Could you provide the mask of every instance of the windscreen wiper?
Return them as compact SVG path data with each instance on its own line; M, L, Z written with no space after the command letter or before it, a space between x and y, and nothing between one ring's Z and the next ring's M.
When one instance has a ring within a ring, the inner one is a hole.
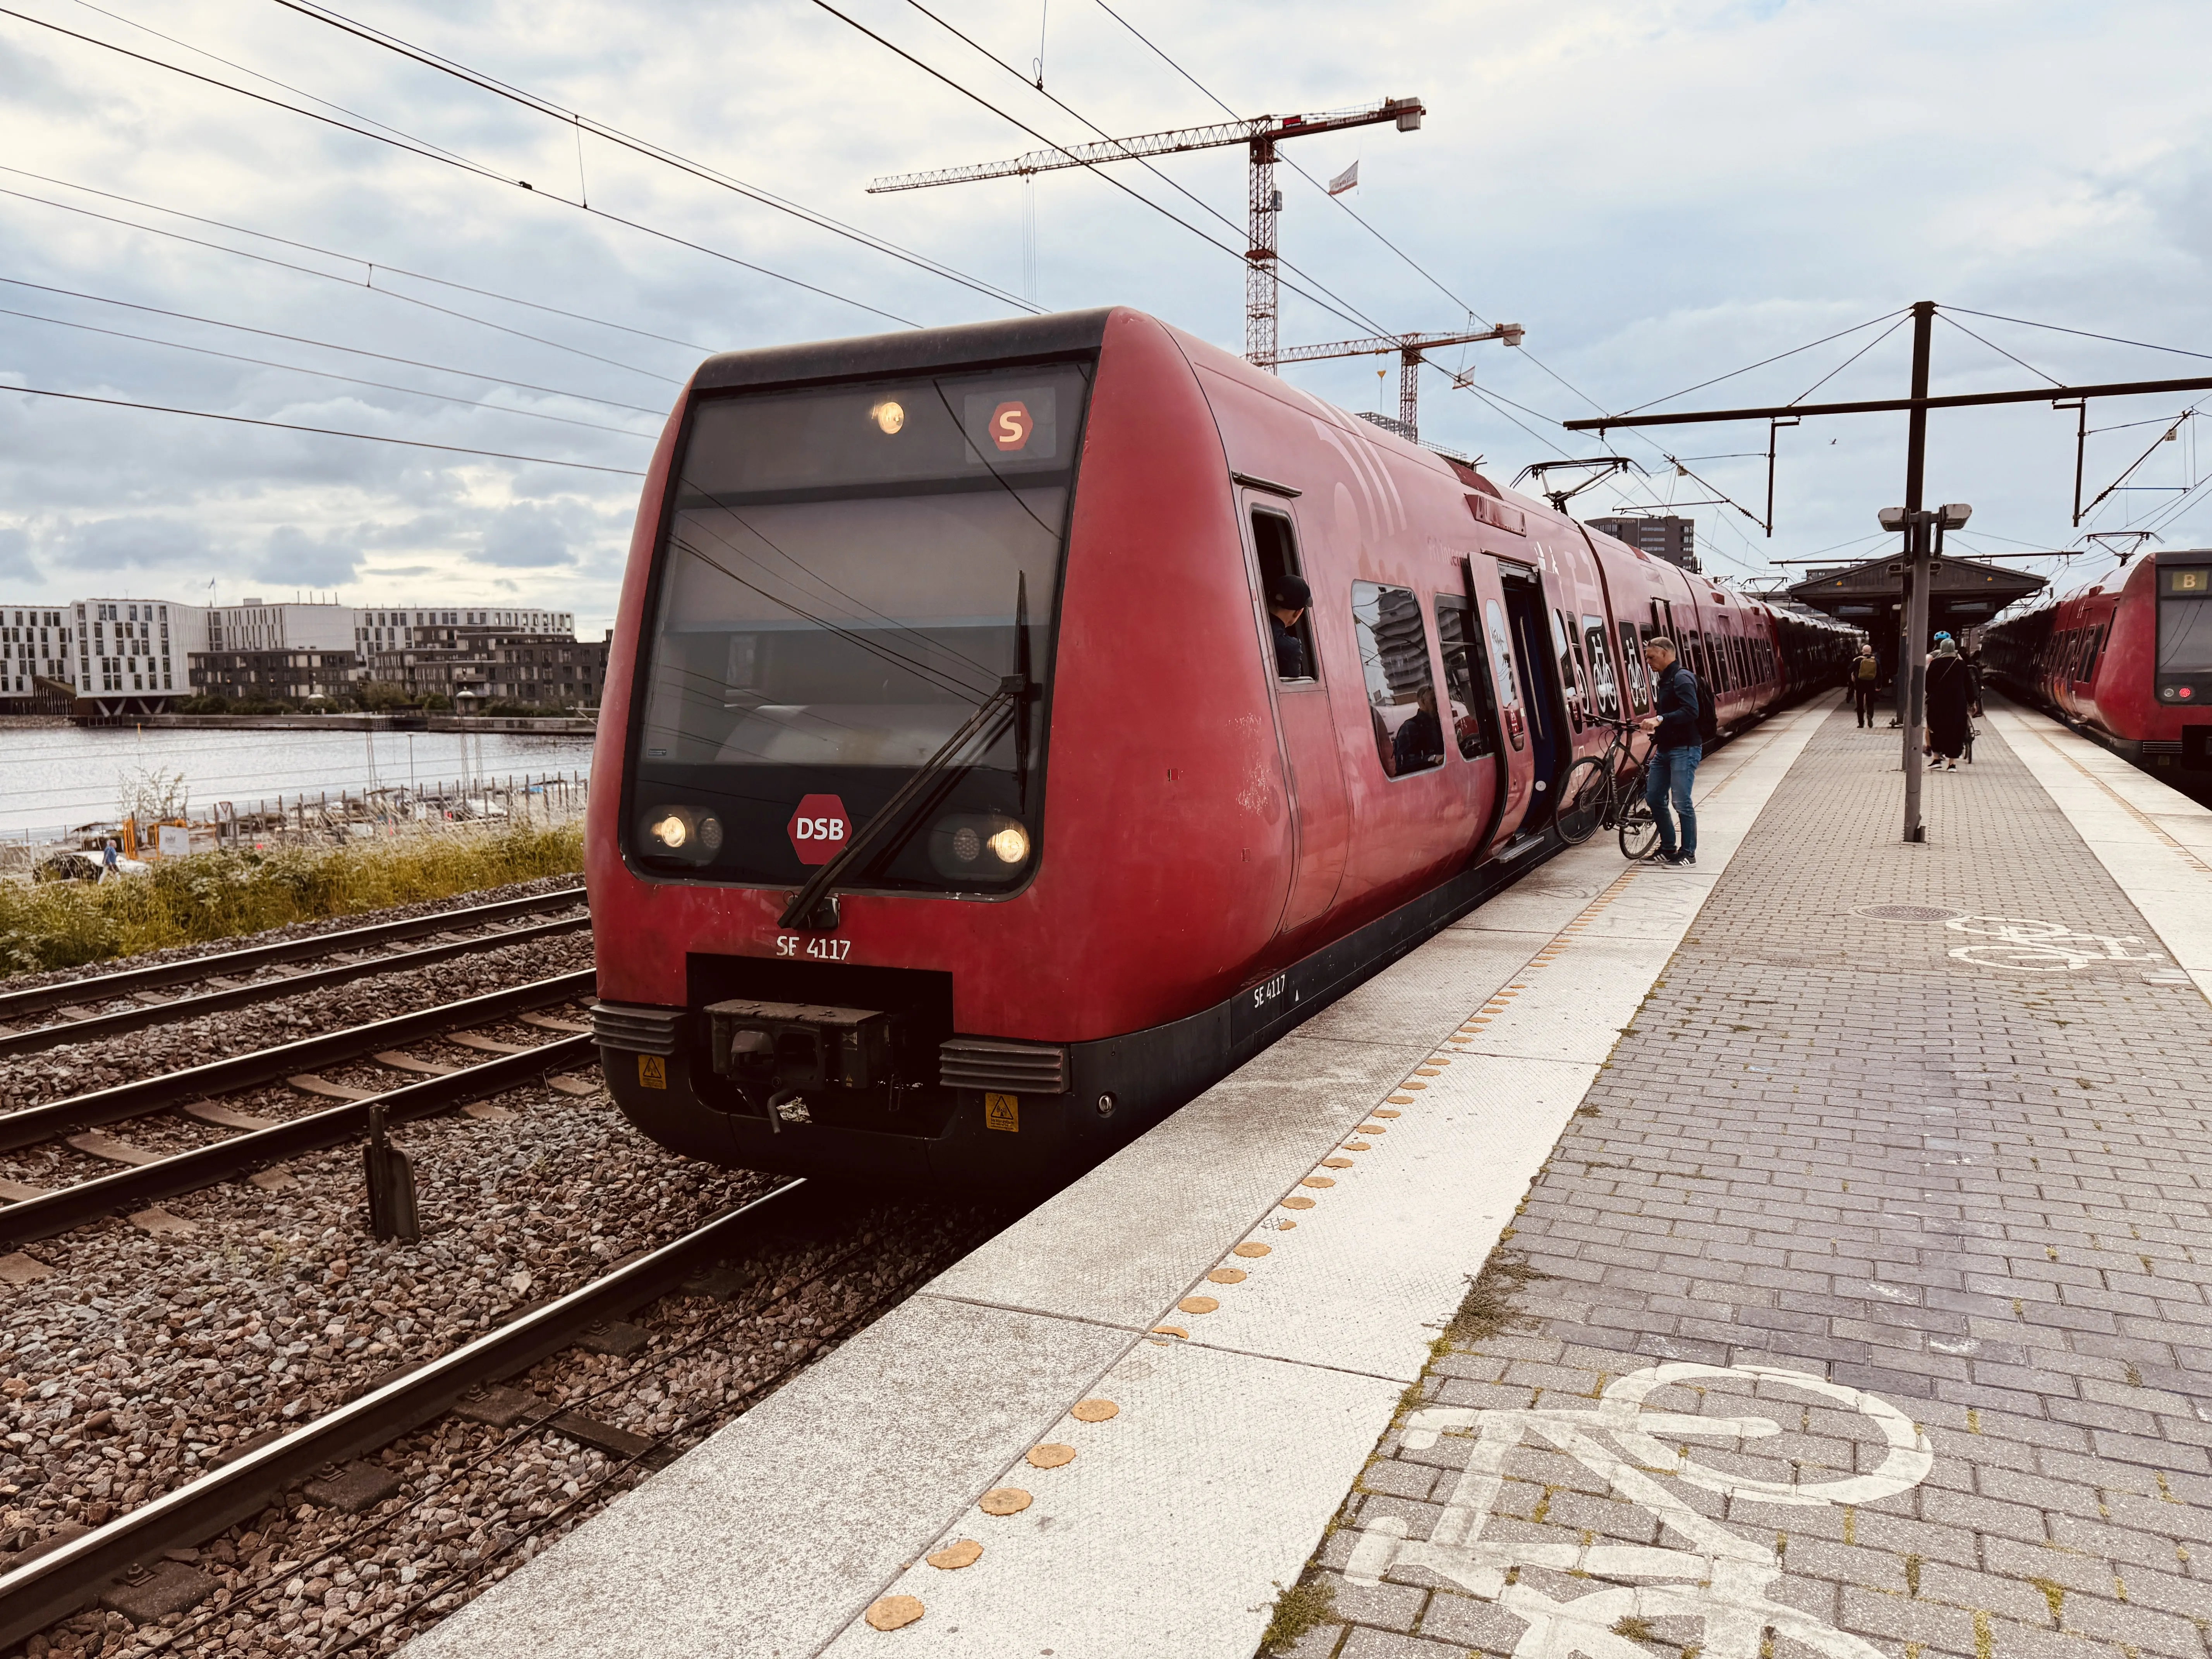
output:
M860 827L841 851L823 866L794 894L779 919L779 927L825 931L836 928L838 921L833 890L867 854L895 847L920 819L913 819L897 836L890 834L911 806L951 769L977 735L985 733L984 746L995 740L1008 718L1018 719L1026 726L1026 702L1032 684L1025 670L1003 678L998 688L864 826Z

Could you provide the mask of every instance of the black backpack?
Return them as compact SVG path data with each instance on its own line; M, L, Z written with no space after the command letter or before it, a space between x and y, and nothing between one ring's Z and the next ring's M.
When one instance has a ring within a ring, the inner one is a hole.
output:
M1720 736L1715 700L1705 684L1686 669L1683 675L1694 689L1698 700L1698 726L1701 745L1708 750L1717 744Z

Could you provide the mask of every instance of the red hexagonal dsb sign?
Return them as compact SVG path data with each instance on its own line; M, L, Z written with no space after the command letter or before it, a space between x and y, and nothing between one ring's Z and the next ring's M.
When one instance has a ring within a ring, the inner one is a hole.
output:
M834 794L811 794L802 798L787 829L799 860L808 866L825 864L842 850L850 836L852 828L841 798Z

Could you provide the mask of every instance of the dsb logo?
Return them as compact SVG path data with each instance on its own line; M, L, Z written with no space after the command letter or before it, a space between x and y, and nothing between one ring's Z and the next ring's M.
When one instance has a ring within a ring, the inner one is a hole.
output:
M827 863L842 850L850 837L850 820L840 797L833 794L811 794L801 799L787 830L799 860L805 866L819 866Z

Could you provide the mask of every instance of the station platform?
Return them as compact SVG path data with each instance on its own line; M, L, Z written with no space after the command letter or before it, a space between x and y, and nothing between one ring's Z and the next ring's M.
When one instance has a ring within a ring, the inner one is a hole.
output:
M2207 1207L2212 1057L2212 816L2039 715L1991 708L1972 768L1926 779L1927 845L1899 842L1898 733L1863 731L1827 696L1739 737L1700 769L1698 866L1627 866L1602 842L1561 855L1312 1020L1164 1124L1035 1211L697 1449L411 1644L417 1659L549 1659L636 1654L1249 1657L1266 1638L1300 1659L1432 1659L1477 1651L1532 1659L1923 1659L1923 1655L2202 1659L2212 1620L2212 1221Z

